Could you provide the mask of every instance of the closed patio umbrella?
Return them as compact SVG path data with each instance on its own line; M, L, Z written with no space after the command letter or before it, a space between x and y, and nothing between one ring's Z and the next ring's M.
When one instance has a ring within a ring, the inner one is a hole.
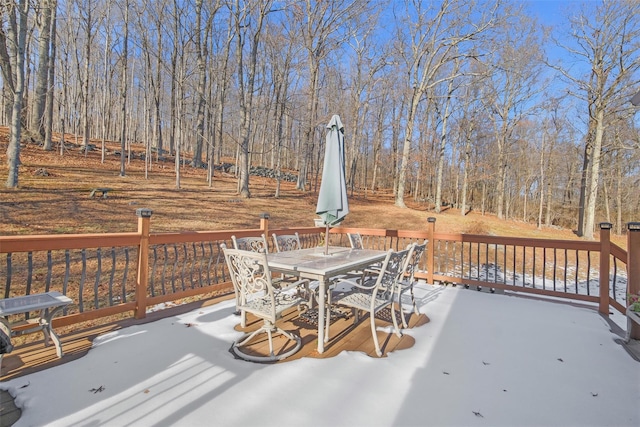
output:
M327 126L328 132L326 138L326 143L324 163L322 178L316 210L316 213L322 218L323 222L326 226L325 247L325 255L328 254L328 243L329 227L336 225L342 221L349 212L346 186L345 171L344 142L344 128L338 115L333 115Z

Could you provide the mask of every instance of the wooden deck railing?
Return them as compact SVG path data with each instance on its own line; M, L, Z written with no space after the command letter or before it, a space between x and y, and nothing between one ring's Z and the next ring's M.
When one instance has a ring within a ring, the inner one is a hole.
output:
M3 298L57 290L71 297L75 303L55 322L56 326L63 326L113 315L133 315L138 318L144 317L149 307L162 303L232 291L227 269L219 246L223 243L230 247L232 234L238 237L265 234L271 245L271 233L299 233L303 247L317 246L324 242L324 227L308 227L269 229L269 215L262 213L259 228L222 231L190 231L171 233L154 233L150 232L152 211L138 208L138 231L129 233L57 235L0 236L0 287ZM599 312L608 315L610 307L625 312L627 291L640 292L640 223L629 223L627 252L610 241L610 224L600 224L600 241L574 241L440 233L435 230L435 218L429 218L425 230L393 230L338 227L332 229L329 238L332 245L348 246L347 232L360 232L365 247L382 250L403 248L410 243L428 241L428 246L417 276L430 283L439 282L531 293L598 303Z

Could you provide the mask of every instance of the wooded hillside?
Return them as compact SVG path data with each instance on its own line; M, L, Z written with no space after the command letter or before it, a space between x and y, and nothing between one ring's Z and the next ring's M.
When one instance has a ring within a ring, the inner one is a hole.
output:
M181 189L185 165L209 172L202 176L212 190L221 174L213 167L231 158L239 199L251 199L250 167L263 167L296 175L295 187L304 194L316 193L321 175L326 122L337 113L345 125L347 180L350 192L363 194L382 189L395 194L389 202L402 209L409 203L437 213L450 206L464 215L470 211L495 214L498 218L571 228L591 239L598 222L608 221L619 234L627 221L639 220L640 146L638 115L629 100L640 86L640 4L635 0L575 2L568 6L561 24L549 29L532 17L527 3L498 0L429 0L425 1L309 0L156 0L10 0L1 5L0 57L2 92L0 124L10 127L6 166L0 170L8 188L18 187L24 171L20 169L20 141L51 151L51 156L65 156L65 144L52 135L69 133L81 147L100 149L102 163L117 150L120 162L109 167L125 178L131 151L143 151L145 180L153 181L157 165L174 168L173 188ZM119 149L107 153L107 141L118 141Z

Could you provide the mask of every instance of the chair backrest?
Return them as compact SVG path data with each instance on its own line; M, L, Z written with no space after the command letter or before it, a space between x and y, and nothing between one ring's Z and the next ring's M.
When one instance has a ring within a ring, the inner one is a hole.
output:
M235 250L236 249L255 252L261 252L268 253L268 243L264 234L260 236L256 236L237 238L233 234L231 237Z
M408 278L409 283L413 283L415 279L414 277L417 270L419 266L420 261L425 253L428 241L427 243L426 239L422 244L413 244L413 249L410 256L407 259L407 266L405 270L405 277Z
M364 249L362 237L359 233L347 233L351 247L354 249Z
M413 245L409 248L404 250L398 251L389 250L380 270L379 274L376 280L375 291L379 297L381 297L387 300L392 300L399 282L405 274L407 266L407 260L411 255L414 247Z
M223 248L223 250L234 288L238 294L238 308L252 313L258 316L275 322L276 318L276 304L274 288L272 282L267 260L267 254L264 252L254 252L236 249Z
M272 234L274 245L277 252L296 250L302 249L297 231L293 234L281 235Z

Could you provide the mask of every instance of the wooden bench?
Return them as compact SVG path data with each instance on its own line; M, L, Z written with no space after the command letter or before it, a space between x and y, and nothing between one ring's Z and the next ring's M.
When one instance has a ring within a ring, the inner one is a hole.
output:
M35 294L10 298L0 299L0 327L5 334L10 338L15 336L42 331L44 338L44 343L47 347L53 340L58 357L62 357L63 353L60 340L53 330L51 325L53 317L65 307L73 302L70 298L58 292L46 292L48 293ZM15 322L9 322L9 315L37 312L36 316L25 321ZM3 355L0 352L0 370Z
M89 197L93 198L96 194L97 193L101 193L102 197L102 198L106 199L108 194L108 192L112 190L111 188L95 188L91 190Z

